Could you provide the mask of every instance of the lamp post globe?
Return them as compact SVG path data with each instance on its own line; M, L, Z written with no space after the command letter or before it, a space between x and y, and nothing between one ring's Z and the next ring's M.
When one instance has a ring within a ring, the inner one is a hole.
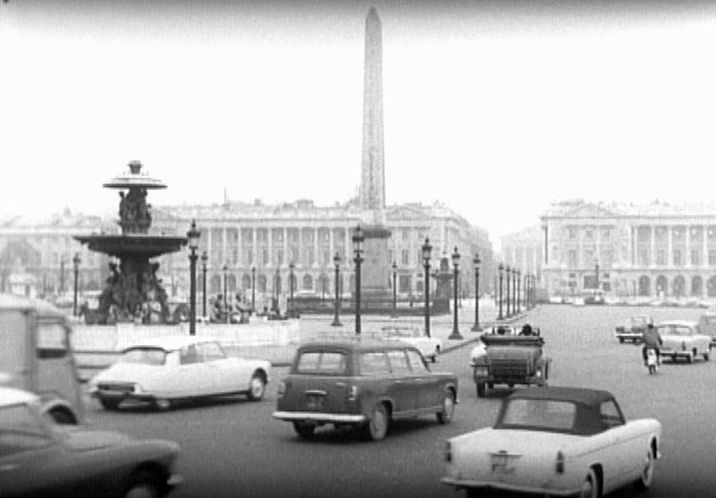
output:
M480 266L481 261L477 252L473 258L473 262L475 273L475 319L471 331L476 332L481 332L482 330L479 323L479 288Z
M197 231L195 220L192 220L192 224L187 234L188 244L190 252L189 256L190 266L190 295L189 334L194 336L196 332L196 270L197 252L200 235L199 229Z
M201 255L202 269L202 316L205 317L207 316L206 308L207 300L206 286L207 280L207 272L208 256L207 251L203 251Z
M341 303L340 298L340 270L341 258L339 253L337 250L333 258L335 275L334 279L335 283L335 292L334 315L334 319L330 326L342 326L339 317L340 307Z
M421 248L424 268L424 295L425 299L424 312L425 334L428 338L431 336L430 325L430 262L432 247L427 237Z
M461 256L458 250L457 246L455 246L451 258L453 266L453 330L448 339L457 340L462 340L463 338L459 332L458 321L458 299L459 261Z
M356 287L355 292L355 303L356 307L355 314L355 331L356 335L361 335L361 263L365 260L362 258L363 248L363 243L365 239L364 234L359 225L352 237L354 248L355 257L354 259L356 275L355 283Z
M73 304L73 316L77 316L77 309L78 287L78 278L79 266L81 262L80 258L79 253L75 253L72 262L73 262L74 276L74 281Z

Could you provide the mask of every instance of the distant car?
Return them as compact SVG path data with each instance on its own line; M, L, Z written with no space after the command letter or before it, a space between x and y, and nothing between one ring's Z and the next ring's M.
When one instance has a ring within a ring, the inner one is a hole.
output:
M416 347L399 341L383 341L359 338L353 339L319 341L303 344L297 350L289 373L279 384L277 410L273 414L274 418L291 422L299 437L311 439L316 428L329 423L335 427L350 426L361 428L369 439L380 440L386 436L392 420L423 415L436 415L439 423L450 423L457 400L457 377L450 373L433 373Z
M705 312L699 319L699 324L698 322L700 332L711 337L711 348L716 347L716 310L711 312Z
M166 336L143 340L126 349L116 363L96 375L90 382L90 392L107 410L116 410L122 401L129 400L151 402L157 410L168 410L175 401L188 399L224 395L245 394L249 400L257 401L263 398L271 370L270 362L263 360L252 360L227 356L221 345L213 339L190 336Z
M435 362L441 350L443 343L439 338L429 337L419 327L397 326L385 326L381 329L387 338L401 340L417 347L423 356Z
M644 331L645 331L649 323L653 323L653 319L647 315L636 315L628 318L620 325L616 326L615 336L619 341L621 343L628 341L635 343L640 343L642 340Z
M705 361L709 360L710 349L712 337L700 333L697 321L681 320L664 321L656 326L656 328L664 343L660 347L660 357L670 357L673 362L682 357L690 364L697 356L701 355Z
M180 450L178 443L157 439L139 440L114 432L88 430L81 426L59 425L51 418L43 414L39 398L29 392L11 388L0 388L0 496L7 498L23 496L42 497L64 497L101 496L105 497L166 496L182 479L174 470L175 462Z
M632 482L643 488L650 488L655 470L655 460L660 457L661 424L652 418L627 421L614 397L607 391L571 387L548 387L516 391L504 399L495 425L449 439L446 445L447 475L442 479L443 483L465 490L468 497L479 496L491 490L565 496L598 497Z

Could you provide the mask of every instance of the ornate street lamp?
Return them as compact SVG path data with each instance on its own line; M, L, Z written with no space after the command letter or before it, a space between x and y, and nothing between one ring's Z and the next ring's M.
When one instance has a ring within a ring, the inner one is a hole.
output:
M202 316L205 317L207 316L206 308L207 302L206 283L207 285L207 270L208 256L207 251L203 251L201 256L202 268Z
M509 319L512 315L511 310L511 294L510 292L512 276L512 270L509 265L505 265L506 283L506 312L505 317Z
M521 273L519 269L513 270L515 278L515 304L514 309L516 314L520 314L520 277Z
M289 310L287 311L287 315L290 319L294 317L294 297L295 277L294 272L295 266L294 262L290 262L289 267L289 306L288 304Z
M275 272L274 286L275 300L274 311L278 314L280 314L279 298L280 298L279 288L280 282L280 270L278 267Z
M398 318L397 311L397 288L396 284L397 280L397 268L398 270L397 262L394 261L392 265L392 278L393 294L392 311L391 318Z
M78 286L78 272L81 261L79 253L75 253L72 261L74 270L74 286L73 309L73 316L77 316L77 308Z
M480 273L479 273L481 261L477 252L473 259L473 263L475 271L475 320L473 325L470 331L477 332L481 332L482 330L479 324L479 279Z
M223 275L223 299L225 318L225 322L229 324L228 294L227 292L228 288L227 284L228 276L228 263L224 263L222 267Z
M498 302L499 306L499 310L497 319L502 320L504 319L502 311L502 305L503 299L502 301L503 278L503 274L504 266L501 262L498 267L499 279L499 297Z
M421 248L424 268L424 288L425 304L424 309L425 333L427 337L431 337L430 328L430 289L429 285L430 261L432 247L429 242L429 238L426 238L424 243Z
M333 321L330 326L343 326L339 319L340 303L340 268L341 258L339 252L337 251L334 256L333 260L335 269L335 312Z
M256 272L256 267L252 265L251 272L251 285L252 291L251 312L252 314L255 313L255 294Z
M60 262L60 284L59 293L61 297L64 292L65 274L65 267L66 263L63 255Z
M190 305L189 328L190 335L195 335L196 331L196 272L197 250L199 241L200 233L196 228L195 220L193 220L189 231L187 232L188 244L190 251L189 257L190 263Z
M454 282L453 291L453 330L448 339L457 340L462 340L463 338L459 332L458 323L458 288L459 270L458 272L459 261L461 256L458 250L457 246L455 246L451 258L453 266L453 278Z
M356 287L355 300L356 304L355 319L355 331L356 335L360 335L361 331L361 263L365 260L362 258L363 244L365 237L359 225L353 235L352 240L354 244L354 251L355 255L354 262L356 266L355 270L356 274L355 283Z

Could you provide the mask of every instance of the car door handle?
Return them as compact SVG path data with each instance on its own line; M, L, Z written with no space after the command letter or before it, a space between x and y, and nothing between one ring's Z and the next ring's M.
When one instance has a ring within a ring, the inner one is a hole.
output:
M20 467L16 464L5 464L0 466L0 472L7 472L16 470Z

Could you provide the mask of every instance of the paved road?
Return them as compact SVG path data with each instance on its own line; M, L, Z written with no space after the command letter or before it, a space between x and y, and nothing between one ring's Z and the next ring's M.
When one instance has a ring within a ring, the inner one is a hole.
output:
M470 346L443 355L435 368L459 374L460 400L453 423L442 427L431 418L395 423L386 441L365 443L349 432L319 431L315 441L299 441L289 424L271 419L275 407L277 381L287 369L277 368L266 400L253 404L240 398L219 400L208 404L187 405L167 413L154 413L141 407L117 413L104 412L92 401L89 412L95 427L117 430L141 437L161 437L179 441L183 448L179 469L186 482L172 495L177 497L226 496L267 497L384 497L450 497L461 496L438 482L443 473L442 453L445 439L491 424L507 390L496 390L486 399L477 399L467 363ZM648 312L658 318L696 318L700 310L601 307L577 307L563 305L542 307L530 313L529 322L540 327L547 342L546 351L554 358L550 384L588 386L607 389L615 394L628 418L654 416L664 424L663 458L658 464L652 497L694 496L699 497L716 496L716 474L713 470L716 459L716 360L691 364L664 364L657 376L649 376L640 361L639 347L619 344L613 337L614 325L628 315ZM636 496L630 488L613 495L619 497Z

